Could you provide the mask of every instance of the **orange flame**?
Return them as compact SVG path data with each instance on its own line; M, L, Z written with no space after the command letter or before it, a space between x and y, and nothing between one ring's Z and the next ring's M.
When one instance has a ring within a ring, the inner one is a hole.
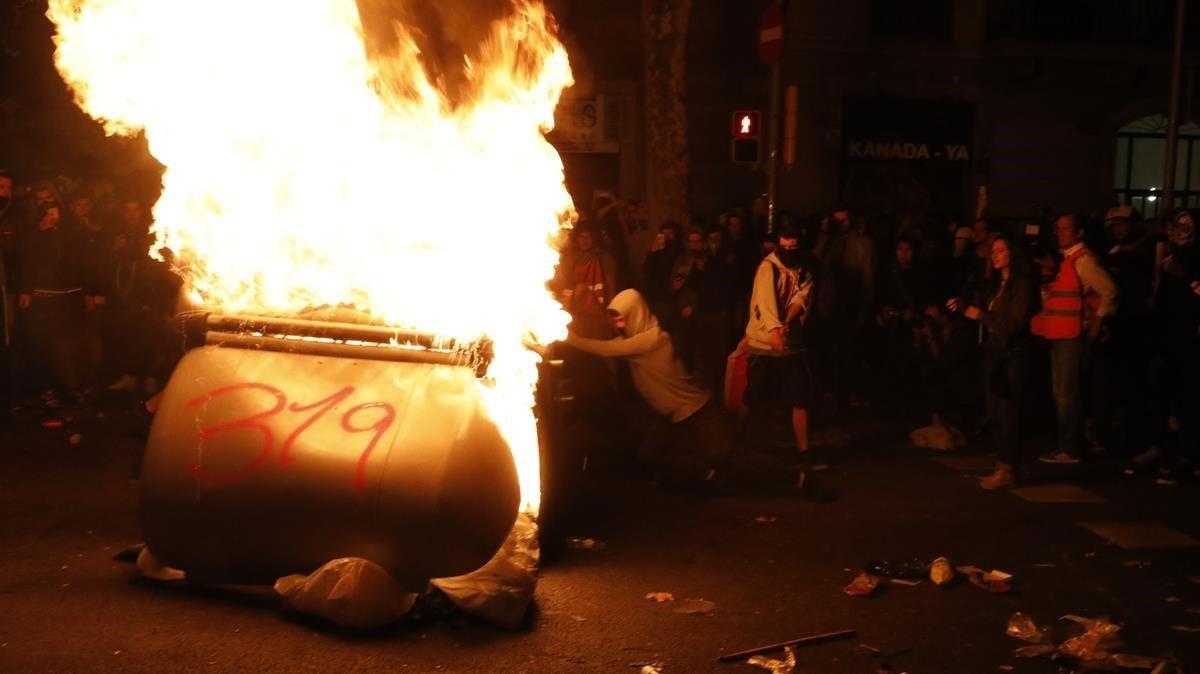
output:
M404 25L394 26L399 42L393 53L368 58L356 0L311 0L286 4L229 0L49 0L49 16L57 26L56 64L82 107L112 134L145 134L151 152L165 167L163 194L155 206L154 249L169 248L193 302L225 311L286 314L321 305L350 304L390 323L461 339L491 338L496 352L483 395L516 456L525 506L536 511L539 498L537 438L531 409L537 357L521 346L527 334L543 342L563 337L567 318L545 287L558 257L552 241L575 213L563 183L562 159L545 139L561 92L573 82L565 50L554 34L553 19L537 0L513 0L511 16L494 22L476 57L462 63L466 93L452 103L423 69L416 40Z

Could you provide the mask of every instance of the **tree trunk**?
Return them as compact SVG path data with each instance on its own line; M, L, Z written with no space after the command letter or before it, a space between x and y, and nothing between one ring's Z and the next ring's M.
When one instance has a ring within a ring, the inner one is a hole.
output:
M686 40L692 0L643 0L646 65L645 88L647 158L646 199L651 223L656 225L670 218L684 224L688 219L688 160L687 121L684 100L686 89Z

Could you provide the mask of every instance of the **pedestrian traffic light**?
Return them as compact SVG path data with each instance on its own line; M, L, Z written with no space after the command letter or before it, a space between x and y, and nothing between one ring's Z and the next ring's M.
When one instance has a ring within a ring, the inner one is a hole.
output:
M760 120L761 116L759 110L745 110L734 112L731 121L731 160L738 163L757 163L760 158Z

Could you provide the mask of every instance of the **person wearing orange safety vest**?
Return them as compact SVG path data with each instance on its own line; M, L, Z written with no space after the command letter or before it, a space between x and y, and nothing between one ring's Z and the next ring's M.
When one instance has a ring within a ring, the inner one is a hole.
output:
M1115 284L1094 253L1082 243L1083 224L1079 216L1063 215L1056 220L1055 231L1062 258L1051 282L1042 288L1042 310L1032 319L1031 332L1049 340L1051 345L1051 377L1057 415L1057 449L1038 458L1042 462L1060 464L1078 464L1082 403L1081 371L1086 361L1090 341L1103 339L1105 318L1114 314L1117 308L1118 294Z

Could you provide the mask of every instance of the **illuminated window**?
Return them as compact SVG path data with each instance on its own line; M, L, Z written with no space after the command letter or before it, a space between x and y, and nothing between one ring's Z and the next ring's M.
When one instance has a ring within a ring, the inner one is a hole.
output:
M1122 127L1117 133L1114 173L1114 190L1118 203L1131 205L1150 218L1169 208L1162 200L1166 142L1167 117L1160 115L1152 115L1134 121ZM1175 187L1175 207L1200 207L1200 155L1200 129L1195 124L1180 126L1177 148Z

